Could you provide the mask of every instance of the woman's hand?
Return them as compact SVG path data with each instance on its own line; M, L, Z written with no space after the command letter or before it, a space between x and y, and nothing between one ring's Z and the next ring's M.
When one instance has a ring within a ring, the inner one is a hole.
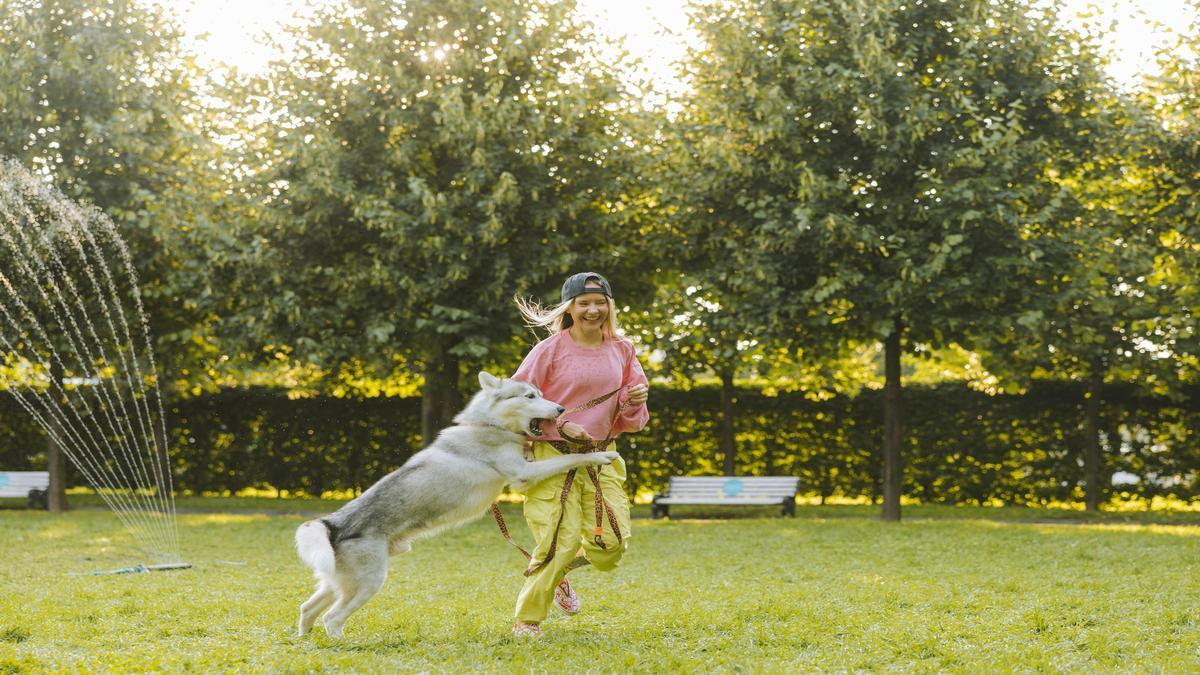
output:
M566 422L561 428L561 433L566 437L573 440L594 440L582 426L572 422Z
M629 397L628 399L630 403L637 404L642 404L646 402L648 398L648 384L638 384L630 387L628 391Z

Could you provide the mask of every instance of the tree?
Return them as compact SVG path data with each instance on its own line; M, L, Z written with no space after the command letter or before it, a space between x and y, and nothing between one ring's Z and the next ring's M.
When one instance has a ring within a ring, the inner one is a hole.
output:
M588 268L603 272L627 264L615 249L638 176L628 135L629 100L615 70L598 59L571 2L371 2L353 0L320 11L312 24L298 30L296 57L278 63L257 89L269 118L261 162L270 208L263 230L262 269L273 270L273 284L254 294L242 320L260 342L292 344L306 358L330 368L358 359L385 370L411 366L423 373L423 431L427 440L459 407L458 383L463 363L481 363L500 345L515 345L519 328L511 297L534 292L546 298L569 269Z
M1175 312L1171 346L1181 367L1181 376L1194 384L1200 365L1200 333L1196 329L1196 317L1200 302L1200 207L1195 195L1200 194L1200 122L1196 115L1200 100L1200 81L1196 74L1200 65L1200 3L1192 2L1193 14L1191 25L1180 31L1177 42L1159 53L1160 74L1147 82L1142 105L1151 112L1156 123L1151 128L1155 135L1140 158L1156 200L1151 212L1163 225L1161 242L1167 253L1160 261L1159 269L1165 281L1178 291L1180 299Z
M203 250L202 242L192 240L197 221L205 218L203 207L224 189L216 164L220 148L208 134L209 113L201 96L202 79L191 57L182 49L180 31L163 9L127 0L0 0L0 155L16 159L32 171L51 177L68 198L96 205L114 221L133 251L160 336L190 327L197 317L181 310L177 298L196 295L191 280L179 271L187 254Z
M745 186L736 199L745 214L740 227L758 232L764 255L789 263L770 266L781 272L764 284L791 309L791 340L804 344L881 340L885 346L884 520L899 520L901 482L901 355L905 351L966 341L973 330L1017 312L1041 251L1037 224L1053 217L1053 187L1046 174L1074 160L1069 141L1089 131L1098 66L1083 43L1055 23L1055 7L1037 10L1021 2L895 0L875 3L823 0L789 3L731 0L701 7L696 21L707 47L691 58L694 88L710 112L711 128L721 133L708 139L727 160L726 170Z
M143 296L154 330L171 357L184 352L194 327L202 321L191 304L178 298L197 296L197 276L188 273L205 265L193 262L206 247L194 240L195 224L205 216L199 212L213 192L220 192L214 168L217 146L203 133L204 111L198 92L196 67L180 48L180 32L161 9L126 0L0 0L0 156L9 156L37 174L49 177L70 198L95 205L116 223L138 269ZM178 366L184 359L170 358Z
M994 330L978 337L976 344L983 348L990 371L1008 376L1018 372L1017 379L1048 378L1085 382L1083 470L1086 509L1097 511L1110 481L1101 452L1103 387L1107 383L1126 382L1160 395L1178 391L1175 317L1179 308L1178 288L1162 274L1167 223L1153 216L1155 193L1141 157L1152 149L1153 138L1142 112L1131 102L1110 96L1097 131L1103 143L1087 142L1090 159L1080 162L1075 172L1055 178L1061 187L1059 217L1045 226L1052 236L1045 238L1044 274L1033 281L1023 311L1006 330ZM1109 427L1109 440L1116 436Z
M719 448L725 475L736 473L736 434L734 377L762 370L766 353L793 366L788 357L795 342L790 319L795 313L788 289L812 283L811 268L797 264L793 242L762 218L765 201L760 192L760 177L747 154L753 114L728 103L728 83L735 74L724 39L737 39L730 25L720 26L719 11L694 19L708 46L692 51L682 66L692 88L674 101L677 112L669 113L654 169L663 225L654 231L655 246L672 263L661 270L650 341L664 356L663 366L679 378L710 372L721 381ZM744 39L734 50L749 48Z

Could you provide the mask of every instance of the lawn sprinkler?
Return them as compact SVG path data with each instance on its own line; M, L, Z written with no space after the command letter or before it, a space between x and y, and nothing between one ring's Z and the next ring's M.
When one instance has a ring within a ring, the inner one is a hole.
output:
M168 563L166 564L160 564L148 565L140 564L130 567L113 570L93 572L93 575L111 575L118 574L147 573L157 571L165 571L183 569L188 569L193 566L189 563Z

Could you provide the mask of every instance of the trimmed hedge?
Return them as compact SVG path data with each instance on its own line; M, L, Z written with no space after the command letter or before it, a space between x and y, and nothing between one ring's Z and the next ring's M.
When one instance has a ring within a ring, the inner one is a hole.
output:
M271 487L314 494L329 490L365 487L399 465L419 447L420 407L419 399L289 399L285 390L243 389L173 402L168 411L177 489L200 491ZM905 446L905 495L929 502L973 502L1040 503L1081 499L1083 388L1073 383L1041 383L1025 395L988 396L957 384L907 388L904 394ZM736 401L739 472L749 475L789 474L801 476L803 492L820 496L875 497L880 493L878 449L882 438L883 392L865 391L858 396L813 403L797 395L768 397L755 390L740 390ZM1141 497L1170 496L1190 501L1200 496L1200 439L1187 432L1200 426L1200 396L1178 402L1137 397L1130 389L1111 387L1105 390L1102 451L1105 475L1137 481L1114 489ZM629 466L629 490L662 489L671 475L720 474L721 459L716 450L720 392L709 387L683 391L655 389L651 423L643 432L618 439ZM10 397L0 397L0 470L35 469L43 462L44 437Z

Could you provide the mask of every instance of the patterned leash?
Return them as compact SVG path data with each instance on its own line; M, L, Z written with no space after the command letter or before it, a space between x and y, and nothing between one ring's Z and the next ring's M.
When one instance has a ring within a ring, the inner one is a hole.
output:
M606 438L599 442L588 439L575 439L563 433L563 427L567 422L566 415L590 409L610 399L625 387L620 387L604 395L563 413L559 416L558 431L563 440L548 443L561 453L588 453L602 451L612 442L616 421L621 412L632 404L627 400L615 408ZM538 572L553 559L556 553L558 536L565 513L565 507L577 470L572 469L566 473L559 501L559 516L555 526L549 551L542 561L535 563L531 554L512 539L497 503L492 504L492 513L505 540L519 550L531 563L523 573L527 578ZM601 549L608 550L602 538L602 527L606 516L619 544L623 544L623 536L611 505L604 499L600 485L598 467L588 465L587 472L593 484L595 493L595 526L592 539Z

